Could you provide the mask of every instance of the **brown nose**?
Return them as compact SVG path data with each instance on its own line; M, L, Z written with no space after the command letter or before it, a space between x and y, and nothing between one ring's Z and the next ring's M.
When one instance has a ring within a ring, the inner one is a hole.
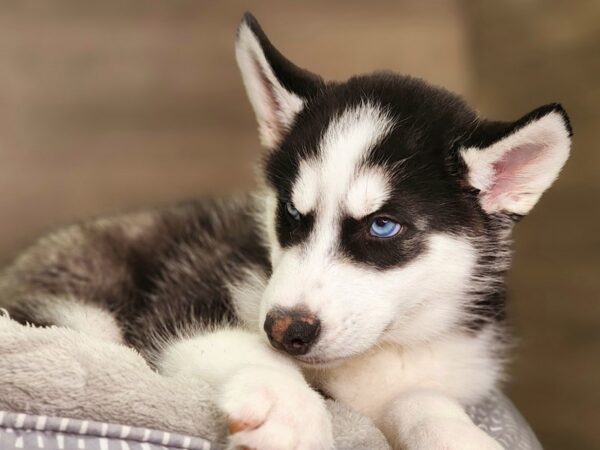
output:
M313 314L303 309L293 309L289 310L281 309L274 309L267 314L264 325L264 329L272 346L289 354L294 356L306 354L317 339L321 328L319 319Z

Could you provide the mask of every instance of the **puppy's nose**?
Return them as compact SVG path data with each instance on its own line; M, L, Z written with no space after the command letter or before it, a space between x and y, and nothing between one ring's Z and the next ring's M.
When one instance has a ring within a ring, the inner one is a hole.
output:
M319 335L321 328L319 319L313 314L303 309L293 309L289 310L281 309L274 309L267 314L264 325L264 329L272 346L289 354L294 356L306 354L317 339Z

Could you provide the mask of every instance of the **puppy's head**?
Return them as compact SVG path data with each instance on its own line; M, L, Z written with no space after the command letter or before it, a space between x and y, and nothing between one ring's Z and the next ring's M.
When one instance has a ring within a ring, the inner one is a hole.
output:
M571 131L566 114L559 104L544 105L514 122L485 121L455 95L413 78L386 73L353 77L344 83L328 82L294 65L274 48L254 18L246 14L238 30L236 54L248 94L258 120L260 137L266 151L263 167L266 184L266 207L273 271L261 305L260 320L272 344L307 363L329 363L360 353L385 340L408 344L431 339L458 327L476 328L503 317L503 276L508 264L508 236L514 220L528 213L559 173L569 154Z

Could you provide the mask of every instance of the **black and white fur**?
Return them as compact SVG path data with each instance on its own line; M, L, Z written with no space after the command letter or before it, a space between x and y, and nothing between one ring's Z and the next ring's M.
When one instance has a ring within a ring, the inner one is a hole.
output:
M136 347L164 375L203 377L219 391L219 404L231 421L230 446L260 449L331 449L331 425L322 397L306 383L368 415L384 432L395 449L500 449L498 444L472 424L462 407L484 397L501 379L505 344L505 276L510 260L509 242L512 225L528 212L557 177L569 154L571 131L566 112L557 104L542 106L513 123L483 120L457 96L413 78L384 72L354 77L345 82L328 82L293 65L273 47L253 17L246 14L237 32L236 55L266 150L263 163L264 185L258 194L237 199L201 201L78 224L43 238L4 272L0 280L0 303L15 319L40 325L59 325ZM320 336L308 352L293 359L270 347L262 327L269 311L302 308L320 318ZM401 223L403 232L392 239L379 239L369 235L369 224L380 215ZM299 211L299 220L289 217L289 203Z

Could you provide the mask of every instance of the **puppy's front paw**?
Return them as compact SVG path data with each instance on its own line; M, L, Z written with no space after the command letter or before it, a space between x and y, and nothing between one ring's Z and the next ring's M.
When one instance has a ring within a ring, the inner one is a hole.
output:
M239 372L223 385L219 398L219 405L228 417L230 434L227 448L234 449L243 448L261 450L330 450L333 446L331 419L323 400L298 374L286 372L281 373L272 368L250 367Z
M405 446L406 450L503 450L503 447L495 440L473 424L459 420L438 418L425 421L413 427L404 438Z

